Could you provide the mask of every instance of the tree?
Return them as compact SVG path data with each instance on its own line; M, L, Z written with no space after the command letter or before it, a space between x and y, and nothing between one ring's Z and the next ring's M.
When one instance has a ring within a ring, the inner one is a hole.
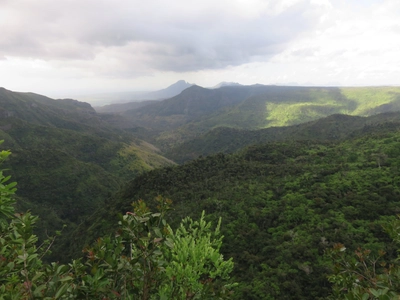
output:
M9 179L0 170L0 300L17 299L193 299L216 299L229 298L235 284L229 283L229 274L233 268L232 259L225 260L219 252L222 242L218 224L215 230L211 230L211 223L205 221L204 212L198 222L186 217L175 232L165 221L165 213L170 207L171 201L162 197L157 197L159 212L151 213L142 200L133 204L134 210L121 217L117 234L100 238L90 247L84 249L85 256L66 265L55 263L47 264L42 261L43 256L47 253L52 243L53 238L37 247L37 237L31 232L38 218L28 213L14 214L13 201L16 183L8 183ZM0 164L9 156L10 151L1 151L0 156Z
M204 220L205 216L204 211L199 221L194 221L188 217L183 220L180 226L174 233L170 227L172 246L168 251L169 262L165 268L165 274L168 278L163 285L160 292L161 299L206 299L219 298L223 296L230 296L229 292L235 284L225 284L233 267L232 259L225 261L219 251L222 244L222 237L219 230L221 218L214 232L211 229L211 224Z
M382 250L374 251L359 248L355 250L354 255L346 255L346 247L342 244L338 243L325 254L333 260L333 274L329 276L329 281L333 283L333 288L332 299L361 300L375 299L384 300L400 299L400 266L398 262L399 258L393 260L385 259L385 252ZM384 227L396 243L400 243L400 218L387 223Z

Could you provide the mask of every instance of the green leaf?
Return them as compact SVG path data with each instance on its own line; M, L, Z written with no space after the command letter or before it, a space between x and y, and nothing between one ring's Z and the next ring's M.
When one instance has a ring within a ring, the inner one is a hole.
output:
M61 282L70 281L68 280L73 280L73 277L69 276L67 276L60 278L59 282L60 281Z
M362 297L362 300L368 300L369 298L369 294L368 293L364 293Z
M64 284L60 287L55 295L55 299L59 299L67 290L69 286L69 285L70 284L66 283Z
M33 295L39 297L43 296L42 291L46 288L46 284L41 284L43 285L40 285L37 287L36 288L33 293L35 294Z
M161 238L162 236L160 229L156 227L155 229L154 227L154 231L156 235L156 236Z

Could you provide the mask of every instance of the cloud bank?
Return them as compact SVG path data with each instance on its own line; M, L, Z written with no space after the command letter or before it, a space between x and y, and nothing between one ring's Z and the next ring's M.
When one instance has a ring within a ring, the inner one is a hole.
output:
M352 85L400 85L400 2L396 0L199 0L95 0L0 0L0 86L16 90L33 91L55 97L67 97L87 92L161 89L181 79L204 86L213 86L222 81L231 81L246 84Z
M110 0L68 0L64 1L44 0L2 0L0 4L0 26L3 30L0 36L0 58L14 57L36 59L47 61L73 61L73 65L85 64L96 61L96 72L125 76L139 74L151 70L172 71L176 72L223 68L227 66L235 66L254 61L267 60L274 55L284 50L288 43L317 24L322 12L327 7L320 1L297 1L293 0L275 1L252 0L192 1L150 0L146 1Z

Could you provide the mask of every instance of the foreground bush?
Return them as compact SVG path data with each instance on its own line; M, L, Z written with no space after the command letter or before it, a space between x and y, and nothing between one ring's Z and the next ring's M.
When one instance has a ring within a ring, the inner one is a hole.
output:
M220 224L214 229L204 220L204 212L199 221L194 221L190 218L185 218L177 229L173 230L167 223L164 217L165 212L169 209L170 201L158 196L159 213L150 212L143 201L139 201L134 204L133 212L127 212L119 222L119 229L116 234L100 238L90 247L83 249L86 256L65 265L54 262L49 264L43 262L43 257L50 249L54 238L37 247L38 238L32 233L37 218L29 213L15 213L13 196L16 190L15 183L8 183L9 179L0 170L0 299L215 299L230 298L234 284L229 283L229 275L233 268L232 260L224 260L219 251L222 243L222 237L219 231ZM0 162L4 161L9 155L9 151L1 151Z

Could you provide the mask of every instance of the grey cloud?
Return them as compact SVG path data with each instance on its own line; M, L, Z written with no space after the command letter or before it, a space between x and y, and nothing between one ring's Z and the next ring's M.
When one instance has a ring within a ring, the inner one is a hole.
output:
M397 25L394 25L390 28L392 32L399 34L400 34L400 24L395 24Z
M166 1L162 0L134 1L96 1L92 0L80 1L75 0L67 1L41 0L33 1L21 0L17 1L0 2L0 8L6 8L13 18L13 22L7 25L0 22L0 26L6 26L7 34L0 37L0 57L14 56L38 58L46 60L93 60L106 49L115 49L107 53L116 54L112 59L121 60L119 65L128 68L135 68L139 58L150 68L171 71L195 71L205 69L223 68L229 65L233 66L256 60L265 60L283 50L287 44L299 35L313 27L318 21L320 7L312 5L307 1L301 1L277 15L263 13L256 17L245 18L231 12L230 7L213 9L213 4L201 6L198 11L189 9L186 5L194 5L188 1ZM131 47L132 43L142 42L148 46L140 47ZM117 56L122 53L122 57Z
M307 47L309 48L305 48L292 51L291 53L293 56L302 57L310 57L315 55L320 49L320 47Z

